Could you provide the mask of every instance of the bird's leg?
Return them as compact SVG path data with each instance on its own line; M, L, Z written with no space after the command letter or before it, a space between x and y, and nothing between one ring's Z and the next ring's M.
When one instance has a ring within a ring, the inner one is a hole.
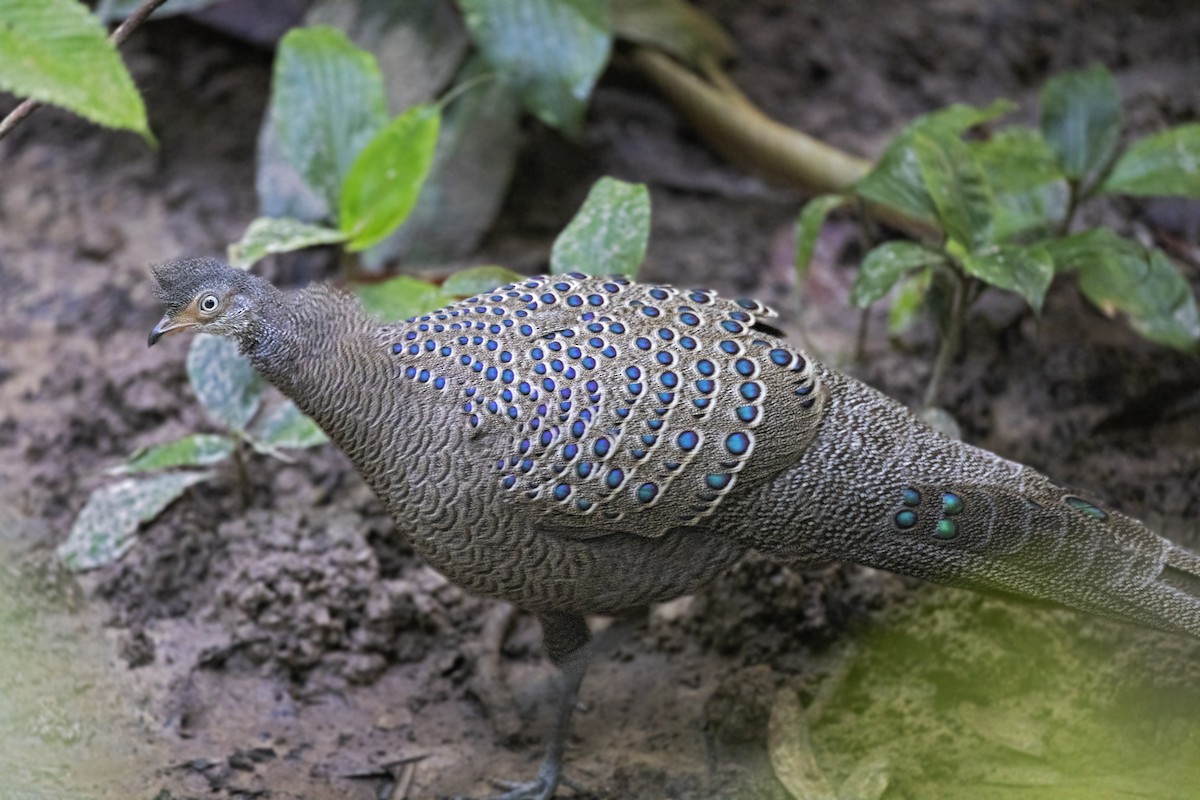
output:
M558 694L554 724L544 758L534 779L527 783L505 785L511 790L493 800L548 800L553 797L557 787L562 781L562 762L572 714L577 701L579 688L589 663L591 647L591 636L584 618L576 614L548 612L538 615L543 629L544 645L549 659L560 671L558 678Z

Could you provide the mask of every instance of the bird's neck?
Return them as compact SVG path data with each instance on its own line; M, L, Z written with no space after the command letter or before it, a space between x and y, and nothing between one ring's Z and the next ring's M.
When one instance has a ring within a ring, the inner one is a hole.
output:
M243 350L262 375L297 404L301 411L313 419L370 479L369 473L388 466L373 463L369 452L379 433L376 429L383 421L369 411L378 410L378 398L386 395L395 368L378 336L379 324L368 316L354 297L322 286L313 286L294 293L277 292L263 305L256 328L242 341Z

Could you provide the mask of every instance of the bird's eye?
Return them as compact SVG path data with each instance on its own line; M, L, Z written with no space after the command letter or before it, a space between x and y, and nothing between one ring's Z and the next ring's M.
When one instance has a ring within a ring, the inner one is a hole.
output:
M201 298L198 304L198 307L201 312L208 314L215 312L219 305L219 300L214 294L208 294Z

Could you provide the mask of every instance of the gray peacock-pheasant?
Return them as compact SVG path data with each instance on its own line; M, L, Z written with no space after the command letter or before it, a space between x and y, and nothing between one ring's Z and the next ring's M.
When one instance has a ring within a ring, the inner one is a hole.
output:
M936 433L891 399L806 357L767 322L774 313L751 300L724 300L713 293L576 275L530 278L406 322L380 326L352 297L320 285L290 293L212 259L168 263L154 270L166 314L150 335L151 345L167 334L188 328L232 337L259 370L323 428L385 502L397 526L432 565L469 591L512 602L539 615L549 659L563 671L556 726L536 779L513 787L505 798L550 798L560 782L564 741L589 652L588 614L613 614L694 591L753 549L780 559L848 560L949 585L1014 593L1200 638L1200 557L1160 537L1136 520L1073 495L1030 468Z

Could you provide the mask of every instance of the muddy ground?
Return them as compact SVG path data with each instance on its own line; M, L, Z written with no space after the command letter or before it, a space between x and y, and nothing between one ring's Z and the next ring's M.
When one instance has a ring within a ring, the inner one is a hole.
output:
M481 796L492 779L533 773L547 726L537 625L520 614L505 638L506 609L465 595L422 564L341 455L328 445L289 463L257 462L243 497L232 469L193 490L149 527L123 562L76 579L54 568L53 551L105 469L138 447L211 427L186 385L182 339L148 350L144 338L159 314L149 290L147 266L178 256L220 254L255 215L254 144L269 85L270 55L184 20L152 25L131 40L126 56L145 95L160 149L43 109L0 146L0 670L0 797L337 798ZM588 673L569 755L570 774L602 798L786 798L767 757L767 721L779 687L794 690L812 713L814 753L834 783L855 775L840 797L875 797L882 777L888 797L1194 797L1200 752L1200 649L1184 641L1056 611L937 589L849 565L790 567L749 560L700 594L660 608ZM1200 9L1190 0L1064 3L946 1L921 4L709 0L742 49L732 75L775 118L869 156L909 117L954 102L1013 98L1031 119L1037 87L1054 72L1100 60L1118 75L1130 127L1140 132L1200 117ZM1091 309L1060 279L1038 323L1011 297L990 297L971 316L965 353L942 396L969 441L1030 464L1195 546L1200 544L1200 371L1194 361L1148 344ZM543 270L551 242L601 173L650 183L655 223L645 276L758 296L782 308L793 332L790 232L801 195L750 178L711 155L670 109L630 72L615 69L599 87L581 140L569 143L530 122L518 179L496 228L472 262ZM857 322L845 301L861 246L850 221L835 219L822 239L802 325L825 358L845 364ZM1197 204L1121 202L1099 212L1125 231L1169 250L1200 289ZM934 336L922 326L891 348L876 314L866 363L846 368L907 403L917 401L932 361ZM333 259L320 252L269 261L264 274L290 285L334 274ZM1061 730L1090 741L1136 739L1137 745L1089 748L1062 741ZM1057 756L1089 750L1075 771Z

